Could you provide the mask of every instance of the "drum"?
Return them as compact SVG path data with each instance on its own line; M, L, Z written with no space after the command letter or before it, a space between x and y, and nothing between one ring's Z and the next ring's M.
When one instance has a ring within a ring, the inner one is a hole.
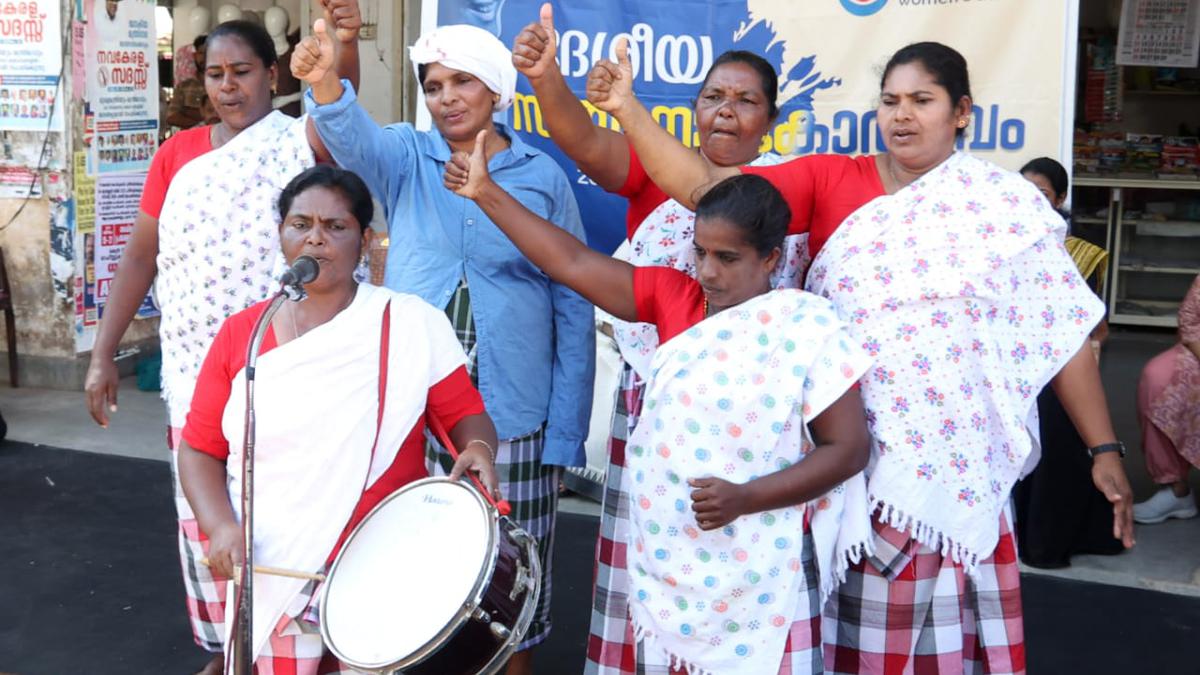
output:
M530 626L540 590L540 565L535 538L495 511L472 486L442 478L426 478L409 484L382 500L353 531L330 568L320 597L320 628L327 648L345 663L364 671L446 675L489 674L500 671Z

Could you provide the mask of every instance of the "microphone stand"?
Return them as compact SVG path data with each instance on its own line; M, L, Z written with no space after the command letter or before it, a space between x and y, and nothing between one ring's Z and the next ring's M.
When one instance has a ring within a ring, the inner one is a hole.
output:
M254 553L253 544L253 483L256 416L254 410L255 372L257 359L267 326L286 300L298 302L307 297L302 284L284 284L274 296L254 327L247 353L245 366L246 392L242 463L242 532L245 555L243 564L238 572L238 587L235 595L236 609L232 632L234 643L231 653L233 675L253 675L253 621L252 617Z

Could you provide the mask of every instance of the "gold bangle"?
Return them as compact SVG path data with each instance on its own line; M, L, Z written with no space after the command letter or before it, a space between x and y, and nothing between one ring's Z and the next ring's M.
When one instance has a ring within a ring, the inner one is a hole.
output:
M490 444L483 440L479 439L475 439L470 441L464 446L464 451L466 447L468 447L473 444L482 444L488 451L492 462L495 463L496 457L495 451Z

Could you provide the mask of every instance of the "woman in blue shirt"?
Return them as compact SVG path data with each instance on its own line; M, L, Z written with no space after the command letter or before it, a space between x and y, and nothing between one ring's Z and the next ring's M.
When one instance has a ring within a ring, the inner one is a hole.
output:
M471 151L480 130L487 130L487 155L491 176L529 209L582 240L583 232L577 206L565 174L550 158L526 144L492 116L510 106L515 92L516 73L509 50L487 31L466 25L444 26L422 36L410 50L435 130L419 131L406 122L379 127L357 103L354 89L333 70L333 42L319 20L312 35L296 47L292 62L293 75L310 83L308 109L319 133L338 164L361 175L384 208L390 239L385 284L394 290L412 293L447 311L468 355L468 366L502 440L495 457L502 492L513 505L513 517L540 542L544 578L537 616L507 672L532 672L529 649L544 640L549 631L550 569L559 467L582 465L591 404L594 363L594 327L592 306L568 288L554 283L527 260L475 204L442 188L443 170L453 151Z

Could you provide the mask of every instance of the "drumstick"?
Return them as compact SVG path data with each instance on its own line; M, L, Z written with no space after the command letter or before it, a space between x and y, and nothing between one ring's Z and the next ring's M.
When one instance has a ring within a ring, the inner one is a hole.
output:
M458 461L459 454L448 435L445 429L435 415L428 415L428 422L431 429L455 461ZM477 477L469 471L464 473L473 483L483 496L485 500L494 506L501 515L508 516L511 512L511 506L507 500L496 501Z
M325 581L325 575L304 572L266 566L254 565L254 572L267 575L294 578L321 581ZM204 557L200 561L204 566L208 567L212 566L208 558Z

